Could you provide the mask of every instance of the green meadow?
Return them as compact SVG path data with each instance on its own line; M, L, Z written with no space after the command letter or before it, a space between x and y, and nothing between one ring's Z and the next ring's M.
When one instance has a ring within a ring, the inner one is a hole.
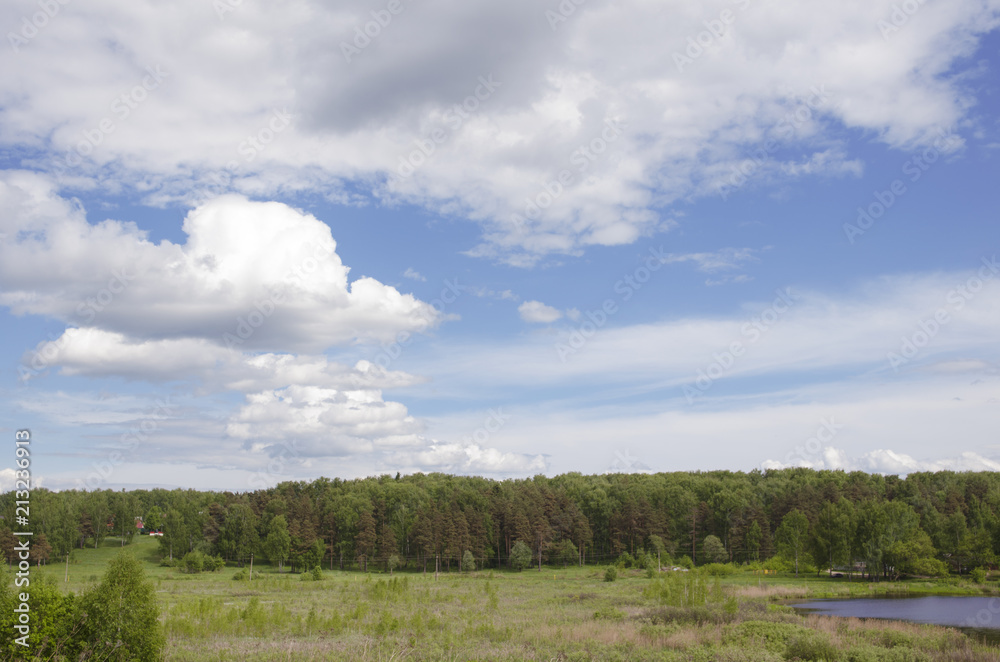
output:
M615 581L607 581L605 566L529 569L519 572L487 570L448 573L394 572L324 571L319 579L255 564L253 580L246 579L246 569L228 566L219 571L190 574L161 565L157 539L138 535L128 547L143 563L148 577L155 587L166 638L165 659L190 661L265 660L659 660L703 662L715 661L842 660L846 662L1000 661L1000 648L980 643L953 629L896 622L798 616L782 602L795 598L907 592L983 594L989 587L942 580L869 584L814 576L763 576L740 572L716 578L705 573L656 573L639 570L618 570ZM96 549L75 550L65 583L66 565L54 564L32 571L35 578L45 574L67 590L79 593L101 579L105 566L121 550L119 539L109 537Z

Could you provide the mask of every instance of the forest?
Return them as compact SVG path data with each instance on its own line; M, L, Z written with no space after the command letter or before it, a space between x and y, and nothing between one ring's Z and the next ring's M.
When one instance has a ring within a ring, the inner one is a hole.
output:
M523 568L528 565L582 565L658 556L663 563L784 563L784 569L852 568L875 580L911 575L938 576L991 567L1000 548L1000 476L992 473L914 473L904 478L855 472L788 469L774 471L536 476L532 478L500 480L440 474L389 475L352 480L320 478L311 482L284 482L272 488L240 493L166 489L32 492L33 562L50 563L66 560L73 549L99 545L111 535L127 542L141 530L163 532L158 543L165 563L196 567L264 561L299 573L316 568L367 570L454 571L470 556L478 568ZM15 494L1 494L0 548L10 562L14 560L14 539L7 523L13 522Z

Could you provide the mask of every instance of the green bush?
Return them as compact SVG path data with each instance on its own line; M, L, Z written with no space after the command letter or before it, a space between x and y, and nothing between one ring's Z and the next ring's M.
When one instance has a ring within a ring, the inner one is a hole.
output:
M789 642L792 638L809 632L803 626L794 624L759 621L746 621L730 627L723 632L722 643L750 649L764 649L772 652L783 653L787 648Z
M843 662L930 662L931 658L926 652L909 648L895 648L889 649L868 645L860 645L849 649L842 656Z
M199 573L203 570L205 563L205 555L201 552L197 551L193 551L186 554L182 560L182 567L185 572L193 574Z
M758 650L748 650L740 648L728 647L720 650L714 659L714 662L783 662L784 658L780 654Z
M987 570L981 567L978 567L970 571L970 576L973 582L980 584L985 583L987 576Z
M522 570L531 564L532 553L530 547L522 541L518 540L514 544L511 549L510 558L510 565L516 570Z
M778 556L774 556L761 564L762 568L773 572L782 573L789 573L794 572L794 564L788 560ZM800 562L800 572L804 572L803 563Z
M617 570L615 566L608 566L604 574L604 582L612 582L616 581L618 575Z
M476 567L475 559L471 551L466 550L463 555L461 565L461 570L464 572L470 572L475 571Z
M702 570L712 576L725 576L735 574L737 571L736 567L731 564L725 563L712 563L702 566Z
M615 563L615 565L622 569L626 569L631 568L635 565L635 559L627 552L623 552L618 558Z
M323 573L321 567L318 565L313 568L311 572L311 576L313 581L321 581L323 578Z
M624 613L610 606L606 606L594 612L594 620L600 620L623 621L625 617Z
M649 583L643 591L645 597L654 599L661 605L665 605L681 607L690 607L721 602L725 599L721 587L717 579L711 586L707 579L707 575L699 571L660 573L660 577Z
M159 607L153 585L146 577L141 564L129 551L122 551L111 561L100 585L85 592L81 600L81 611L87 615L83 628L83 637L95 659L114 661L145 661L160 660L166 639L159 621Z
M783 656L789 660L796 659L806 661L831 662L839 660L839 653L830 641L828 636L819 632L808 632L793 636L789 639Z
M949 573L949 569L947 564L940 560L932 558L924 558L914 560L909 569L911 574L924 576L937 577L947 577Z

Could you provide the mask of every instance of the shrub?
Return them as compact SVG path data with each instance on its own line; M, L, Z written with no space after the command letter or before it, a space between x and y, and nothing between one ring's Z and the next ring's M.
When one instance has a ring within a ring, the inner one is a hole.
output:
M466 550L463 555L461 563L461 570L464 572L470 572L475 571L476 567L475 559L471 551Z
M623 552L616 561L615 565L622 569L627 569L633 567L635 563L635 559L627 552Z
M680 567L686 568L690 570L694 569L694 564L691 558L686 555L682 555L677 561L677 565Z
M606 606L596 611L594 615L595 620L600 620L623 621L625 617L624 613L610 606Z
M926 652L909 648L895 648L889 649L866 645L859 645L846 651L842 659L846 662L930 662L931 658Z
M724 576L734 574L738 571L736 569L732 564L724 563L711 563L701 567L702 570L712 576Z
M311 572L312 579L315 581L320 581L323 579L323 575L322 568L318 565L313 568Z
M831 643L827 635L817 632L810 632L794 636L788 641L784 654L786 659L797 659L807 661L834 661L839 659L838 651Z
M782 573L790 573L794 571L794 566L792 562L784 558L778 556L774 556L761 564L762 568L773 572ZM803 567L804 563L800 562L800 571L805 572Z
M185 572L193 574L200 573L203 569L205 562L205 558L204 554L198 551L192 551L185 555L182 560L182 566Z
M915 560L910 567L911 574L935 577L946 577L949 573L949 569L947 564L940 560L932 558L924 558Z
M723 633L722 643L749 649L757 649L761 648L774 652L784 652L790 639L808 632L803 626L786 623L782 623L758 621L745 621L729 628Z
M159 619L159 608L153 585L146 577L141 564L129 551L122 551L111 561L100 585L87 591L81 599L81 609L87 616L83 630L84 637L95 659L145 662L160 659L166 641Z
M980 584L985 583L987 576L987 572L983 567L978 567L970 571L970 576L973 582Z
M615 566L608 566L604 574L604 582L612 582L616 581L618 575L617 570Z
M510 559L511 566L517 570L522 570L531 564L532 553L527 544L522 541L518 540L514 544L511 550Z

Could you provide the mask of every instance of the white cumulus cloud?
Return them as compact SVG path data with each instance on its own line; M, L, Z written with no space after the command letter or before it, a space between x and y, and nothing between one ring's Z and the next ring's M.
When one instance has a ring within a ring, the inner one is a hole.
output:
M518 308L521 319L530 323L550 323L558 320L563 317L563 313L557 309L541 302L532 300L523 302Z

